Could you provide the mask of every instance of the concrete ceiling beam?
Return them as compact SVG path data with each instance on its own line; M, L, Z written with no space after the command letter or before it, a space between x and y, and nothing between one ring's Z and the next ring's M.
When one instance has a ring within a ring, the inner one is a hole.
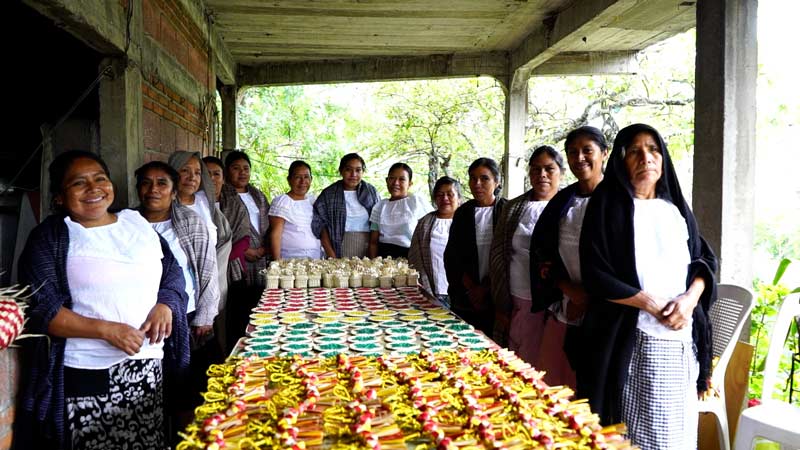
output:
M566 52L555 55L531 71L531 76L559 76L582 75L608 75L635 74L639 71L638 51L629 51L590 52Z
M511 69L516 70L522 68L532 70L541 65L559 53L579 49L584 38L601 29L604 25L634 6L643 2L635 0L587 0L575 2L567 9L546 20L543 25L535 30L515 49L511 53Z
M126 44L126 22L125 11L115 2L83 0L24 0L23 2L54 22L56 26L68 32L98 52L104 54L118 54L124 52Z
M418 57L382 57L348 60L331 60L264 64L255 66L238 66L237 85L244 86L339 83L344 82L383 81L480 76L507 77L508 57L506 52L485 52L487 53L465 54L433 55Z
M196 0L179 0L180 4L189 17L200 30L205 40L211 45L214 68L217 76L225 85L230 85L235 83L236 63L231 54L229 49L220 36L214 24L214 18L207 9L204 9L203 3Z

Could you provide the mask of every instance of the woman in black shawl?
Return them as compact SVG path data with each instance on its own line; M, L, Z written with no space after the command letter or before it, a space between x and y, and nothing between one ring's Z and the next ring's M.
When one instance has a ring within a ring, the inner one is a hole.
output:
M444 262L448 283L448 291L452 310L463 319L490 337L493 336L494 310L491 294L489 271L490 248L494 228L498 221L506 199L499 196L501 185L501 176L498 164L491 158L478 158L468 168L470 190L474 198L458 208L454 215L447 244L444 253Z
M604 423L624 421L634 444L643 448L696 448L697 426L697 393L706 390L711 358L711 333L707 314L715 295L716 258L699 233L695 219L683 196L665 143L657 131L648 125L634 124L620 131L616 138L604 181L598 186L587 209L580 244L581 270L584 285L592 297L583 324L585 336L582 370L578 374L578 394L589 398L593 410L599 414Z
M568 359L572 354L570 347L580 336L579 325L585 311L587 294L581 282L580 261L578 249L585 211L595 189L603 179L604 163L609 153L605 137L599 129L589 126L582 126L569 132L565 140L565 151L570 169L577 181L556 194L541 214L533 232L530 245L531 311L540 317L536 342L536 359L530 362L538 369L545 371L544 381L551 385L567 385L574 388L576 384L576 371L581 360L573 358Z

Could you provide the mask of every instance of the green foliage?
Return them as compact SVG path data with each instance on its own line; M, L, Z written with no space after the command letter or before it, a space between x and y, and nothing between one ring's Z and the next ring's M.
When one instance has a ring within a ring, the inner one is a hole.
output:
M466 169L473 160L483 156L498 159L503 155L503 134L504 96L496 80L484 78L439 81L416 81L383 84L376 92L376 100L385 105L386 128L388 132L375 142L373 155L378 166L388 168L392 163L400 161L408 163L416 173L424 176L415 177L418 193L423 180L428 183L427 194L432 191L434 183L440 176L448 175L466 183Z
M239 108L239 139L243 148L247 149L254 166L252 182L272 198L288 191L287 170L292 161L302 159L311 165L314 178L313 183L317 191L340 178L338 171L339 158L345 153L341 148L347 148L351 141L350 129L354 127L344 108L335 104L314 102L301 85L270 89L252 88L244 92Z
M633 75L534 77L529 82L529 119L526 129L526 155L515 155L526 160L533 149L544 144L562 148L566 135L570 130L583 125L592 125L602 130L610 146L619 129L632 123L647 123L659 130L667 142L671 156L677 167L682 186L691 186L691 172L681 165L681 161L690 161L693 150L694 88L694 30L658 43L639 54L639 70ZM566 182L571 183L575 179L568 172Z
M763 374L769 343L770 334L779 310L786 296L793 292L800 292L800 287L791 289L780 282L791 261L790 259L782 259L770 284L756 279L754 285L754 291L756 298L756 304L753 308L750 333L751 341L755 347L755 351L751 365L749 384L749 392L750 398L760 398L763 386ZM788 401L789 396L788 387L788 380L791 369L791 355L783 355L779 367L779 377L780 383L775 390L781 400ZM791 329L787 337L787 342L784 348L789 348L793 352L799 352L797 321L793 321ZM800 367L795 367L794 384L795 388L800 387ZM793 402L800 405L800 398L795 394Z
M754 229L754 244L756 248L763 249L773 260L778 261L787 258L794 260L800 260L800 239L796 238L800 235L800 223L793 221L787 217L778 216L770 220L765 220L757 222Z

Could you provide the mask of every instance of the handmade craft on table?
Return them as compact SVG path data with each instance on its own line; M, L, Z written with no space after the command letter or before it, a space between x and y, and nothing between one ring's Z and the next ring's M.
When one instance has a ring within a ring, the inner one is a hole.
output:
M239 359L209 368L209 382L204 405L198 408L195 422L189 426L178 449L259 449L280 448L303 449L391 449L530 448L624 449L631 446L622 438L623 426L601 427L585 402L569 400L573 392L569 388L547 386L541 379L542 374L508 350L486 350L476 351L462 350L373 357L341 355L329 358L276 357Z

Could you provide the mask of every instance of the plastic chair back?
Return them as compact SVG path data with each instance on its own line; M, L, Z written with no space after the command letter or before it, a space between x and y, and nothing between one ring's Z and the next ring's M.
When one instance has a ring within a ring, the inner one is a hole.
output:
M774 391L778 376L780 360L783 353L787 335L791 328L791 323L795 317L800 316L800 293L788 295L784 300L773 327L763 373L762 403L772 401L772 396Z
M712 306L709 313L709 319L712 326L713 356L719 358L712 375L712 384L719 389L723 389L725 372L734 350L743 326L753 307L753 295L751 291L739 286L727 284L720 284L717 291L718 295L717 301Z

